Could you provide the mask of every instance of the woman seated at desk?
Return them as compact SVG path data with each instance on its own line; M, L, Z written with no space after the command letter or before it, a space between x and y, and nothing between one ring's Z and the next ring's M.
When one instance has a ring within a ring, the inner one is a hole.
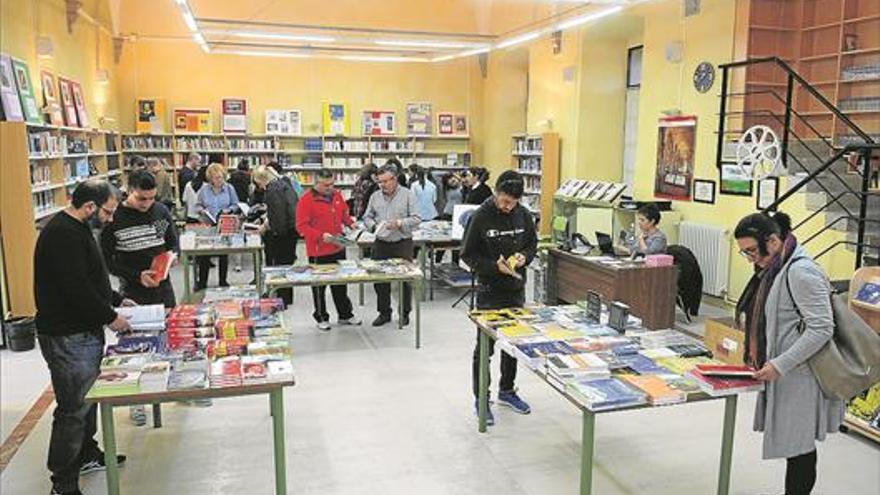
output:
M665 254L667 246L667 239L665 234L658 228L661 218L661 214L659 209L653 202L640 207L637 213L638 232L630 243L629 250L633 258L640 255Z

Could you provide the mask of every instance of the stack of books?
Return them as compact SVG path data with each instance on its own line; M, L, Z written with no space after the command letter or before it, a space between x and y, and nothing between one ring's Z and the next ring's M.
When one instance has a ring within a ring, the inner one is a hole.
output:
M145 364L141 371L138 383L140 392L145 393L163 392L167 390L171 367L169 362L165 361L156 361Z
M658 406L675 404L685 402L688 394L673 387L665 380L661 377L657 375L621 375L620 379L637 388L646 394L649 403Z
M602 411L645 404L647 400L646 394L614 378L592 380L586 379L569 382L566 387L567 392L576 398L592 411Z
M102 371L97 378L90 392L90 395L100 397L123 395L138 393L140 373L139 371L110 370L112 371Z
M691 370L690 374L695 380L700 388L709 395L716 397L764 390L764 383L753 378L756 369L745 366L717 364L698 364Z
M606 378L610 377L610 370L605 362L594 354L590 353L579 353L581 354L559 355L554 355L548 356L546 362L548 375L562 381L569 379L587 379Z
M211 363L209 383L211 387L230 387L242 385L241 360L240 356L226 356L218 359Z

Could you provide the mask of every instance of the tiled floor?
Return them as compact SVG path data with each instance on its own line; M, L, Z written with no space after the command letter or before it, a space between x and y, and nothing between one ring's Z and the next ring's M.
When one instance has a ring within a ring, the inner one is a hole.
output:
M310 321L311 300L306 289L298 289L296 302L286 315L295 332L294 343L298 385L284 393L287 428L288 487L291 494L349 495L398 494L462 494L548 495L577 493L581 431L579 411L521 367L518 382L521 393L533 406L533 414L521 417L508 410L496 410L497 424L486 434L477 434L470 388L470 364L475 334L462 309L449 309L454 295L440 291L423 313L423 349L414 350L411 330L334 327L330 333L319 333ZM273 486L271 423L265 396L216 400L210 409L174 404L163 406L164 428L132 427L124 410L117 411L118 445L130 458L121 474L124 494L269 494ZM701 495L715 493L723 409L721 401L677 407L604 415L597 419L595 492L602 495L645 494ZM820 448L819 494L880 493L880 448L853 436L833 435ZM761 436L750 431L754 398L740 399L734 455L732 494L780 494L784 462L761 460ZM37 350L20 355L2 351L3 436L48 382ZM3 495L43 494L49 491L45 461L52 414L46 414L2 475L0 491ZM105 475L98 473L81 480L85 494L105 494ZM367 307L357 309L368 323L375 315L372 289L367 289ZM233 280L249 278L249 274L239 274Z

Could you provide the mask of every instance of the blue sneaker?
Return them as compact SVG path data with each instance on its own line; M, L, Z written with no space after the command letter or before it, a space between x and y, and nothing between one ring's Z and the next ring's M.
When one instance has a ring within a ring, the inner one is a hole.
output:
M529 405L518 396L515 391L499 392L498 395L498 402L502 405L512 408L516 412L522 414L529 414L531 410Z
M491 401L487 402L486 422L487 426L493 426L495 423L494 416L491 409ZM475 401L475 416L479 419L479 405L478 401Z

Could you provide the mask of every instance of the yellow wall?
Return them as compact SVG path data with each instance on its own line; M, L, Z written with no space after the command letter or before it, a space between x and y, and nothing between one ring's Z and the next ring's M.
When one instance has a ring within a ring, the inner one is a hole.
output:
M26 61L35 87L38 105L43 106L42 89L39 74L41 69L48 69L57 76L62 75L78 82L82 85L91 123L95 127L115 128L114 123L107 121L105 126L100 123L100 117L116 118L118 114L116 95L116 68L112 59L112 41L108 35L83 19L77 20L72 35L67 32L64 0L0 0L0 51ZM38 36L50 37L54 45L54 55L51 59L37 58L36 41ZM96 73L100 62L100 69L106 69L110 74L110 83L101 84L96 81ZM85 6L96 8L95 2L90 2ZM93 17L97 12L90 12Z
M493 177L497 177L500 172L509 168L511 164L511 134L524 132L526 127L526 114L528 90L528 70L529 58L527 50L520 49L493 53L489 55L487 77L483 83L482 104L483 127L480 136L482 147L481 161L491 170Z

